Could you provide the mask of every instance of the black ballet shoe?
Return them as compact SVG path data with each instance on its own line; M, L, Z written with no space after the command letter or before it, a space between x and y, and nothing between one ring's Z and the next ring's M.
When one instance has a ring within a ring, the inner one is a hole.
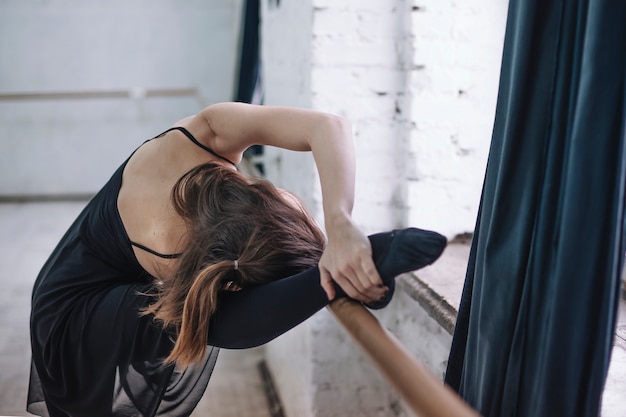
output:
M371 309L380 309L386 306L390 302L395 290L395 277L402 274L420 269L431 264L439 258L447 244L447 239L439 233L415 228L408 228L390 232L377 234L369 236L374 256L374 262L384 284L389 289L383 298L372 303L364 303L365 306Z

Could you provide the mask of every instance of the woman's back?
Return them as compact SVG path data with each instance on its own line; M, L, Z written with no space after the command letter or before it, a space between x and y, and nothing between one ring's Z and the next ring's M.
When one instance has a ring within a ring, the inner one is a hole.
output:
M120 411L120 415L153 414L157 409L177 404L177 413L185 412L185 406L177 403L200 398L208 380L219 349L209 349L201 367L174 375L174 366L163 366L162 360L172 349L172 335L157 326L150 317L137 314L153 300L137 294L153 292L155 272L166 273L174 264L176 259L164 259L132 246L131 241L136 240L166 251L171 247L177 252L185 232L184 224L171 208L170 192L178 174L182 175L187 168L216 158L190 141L180 132L172 131L163 136L144 143L128 160L123 163L99 192L87 205L57 246L42 269L34 286L31 319L32 350L34 364L29 393L29 411L41 412L45 400L52 414L62 416L63 412L54 409L56 401L65 402L64 409L74 409L80 415L81 409L90 410L89 416ZM146 393L160 390L165 394L169 386L176 386L182 395L166 399ZM41 390L41 382L47 387L46 398Z
M216 162L235 169L233 165L208 152L193 142L181 130L172 130L140 146L129 160L123 173L123 179L117 202L119 213L130 240L161 254L177 254L183 252L185 245L186 224L175 211L172 205L171 191L177 181L189 170L203 163ZM155 277L172 272L176 265L175 258L166 258L157 256L134 245L133 249L138 261L145 270Z

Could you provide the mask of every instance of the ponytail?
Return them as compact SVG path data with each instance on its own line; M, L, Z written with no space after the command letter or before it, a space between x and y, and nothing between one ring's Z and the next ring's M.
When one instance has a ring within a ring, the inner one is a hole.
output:
M217 309L219 291L227 288L228 278L235 269L233 261L220 261L201 270L196 276L186 296L183 307L182 316L177 338L173 349L169 356L165 359L165 363L175 363L181 368L185 368L203 357L206 351L210 319Z

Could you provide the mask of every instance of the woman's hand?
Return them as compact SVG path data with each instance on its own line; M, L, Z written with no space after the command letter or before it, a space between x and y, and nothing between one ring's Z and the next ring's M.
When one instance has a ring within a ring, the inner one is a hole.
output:
M348 218L338 224L334 224L329 228L327 224L328 242L327 247L322 256L319 263L321 280L321 285L327 294L329 300L335 299L335 291L332 281L334 280L346 293L351 298L367 303L376 301L383 297L387 289L383 284L372 259L372 249L368 239Z

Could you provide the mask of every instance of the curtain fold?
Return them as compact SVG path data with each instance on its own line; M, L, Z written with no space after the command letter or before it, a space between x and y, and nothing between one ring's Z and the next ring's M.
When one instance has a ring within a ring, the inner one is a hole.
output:
M260 0L245 0L242 12L242 38L241 42L237 80L237 86L234 101L257 104L262 104L261 66L260 51L260 36L259 32L260 24Z
M510 0L496 114L476 228L445 381L484 416L597 416L611 353L619 296L624 254L626 167L625 133L626 113L626 2L614 0Z

